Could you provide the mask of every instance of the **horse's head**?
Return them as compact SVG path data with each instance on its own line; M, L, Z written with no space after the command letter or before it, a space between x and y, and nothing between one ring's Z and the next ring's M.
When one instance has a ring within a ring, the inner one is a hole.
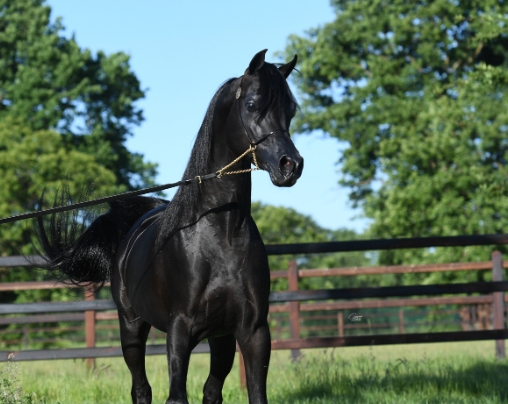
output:
M290 122L296 112L297 104L287 84L286 79L294 68L297 60L296 54L292 61L278 67L265 61L265 49L254 56L243 76L233 82L231 91L234 92L234 100L230 109L229 118L229 125L231 136L229 140L230 148L239 153L245 151L251 146L256 146L255 154L260 168L268 172L273 183L278 186L293 186L301 175L303 168L303 159L294 145L290 137L289 130Z

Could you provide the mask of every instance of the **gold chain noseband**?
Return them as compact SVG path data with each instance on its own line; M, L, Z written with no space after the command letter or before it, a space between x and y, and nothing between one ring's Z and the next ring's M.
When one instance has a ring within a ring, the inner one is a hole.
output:
M225 175L241 174L250 172L260 170L257 160L255 152L257 145L250 144L248 150L247 150L231 162L216 172L218 179ZM253 163L254 161L255 168L251 168L247 169L231 171L225 171L228 169L247 155L250 153L252 153Z

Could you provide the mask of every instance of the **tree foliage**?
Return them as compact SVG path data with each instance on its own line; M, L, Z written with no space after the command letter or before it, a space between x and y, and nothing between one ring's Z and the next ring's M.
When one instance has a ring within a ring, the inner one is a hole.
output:
M354 231L347 229L330 230L321 227L310 217L297 212L294 209L263 204L255 201L252 205L252 214L265 244L283 244L313 242L344 241L360 238ZM315 254L292 256L269 256L270 269L282 271L288 269L289 260L296 260L300 269L332 268L362 266L368 265L369 260L363 252L350 252L349 253ZM358 284L353 278L347 279L332 278L315 280L308 278L301 281L301 287L318 288L335 287L353 284ZM287 289L287 282L274 282L271 289Z
M94 187L96 192L105 194L117 189L114 174L98 163L93 156L76 150L68 150L65 146L63 139L58 133L48 130L33 131L8 119L0 121L0 176L2 183L0 190L0 216L5 217L9 215L22 213L33 209L38 203L44 189L53 190L61 188L64 182L68 184L71 194L78 195L81 191L81 186L89 181L89 174L94 172ZM32 228L23 221L0 226L0 252L16 255L30 252ZM61 173L67 173L66 179Z
M50 21L50 7L43 4L43 0L0 0L0 119L10 116L21 120L32 130L54 130L61 134L67 148L94 155L97 162L114 173L118 183L130 188L152 184L156 165L143 162L141 155L129 152L124 144L133 127L143 121L142 112L134 102L144 97L144 93L136 76L130 69L129 56L121 52L109 55L99 52L94 56L88 49L81 49L73 38L67 38L62 35L63 27L60 19Z
M0 124L0 176L2 183L0 190L0 218L34 210L40 200L42 191L46 189L47 199L52 201L55 190L68 186L71 193L77 196L83 192L83 184L89 183L91 172L94 176L93 191L98 194L109 194L119 190L114 173L98 163L92 155L67 148L60 134L50 130L33 130L11 119L1 119ZM6 256L32 253L33 229L31 221L21 221L0 225L0 254ZM19 293L8 293L0 295L0 301L9 301L17 298L22 301L47 300L68 295L72 292L57 289L45 291L27 291ZM0 270L0 281L44 280L45 272L26 269L6 268Z
M102 52L95 54L79 46L74 38L64 37L61 19L50 18L51 10L42 0L0 0L0 179L0 218L36 210L41 193L45 190L50 202L56 190L65 182L74 196L79 197L83 189L91 186L95 195L104 195L153 184L157 165L144 162L142 156L128 151L124 143L134 127L143 121L143 113L136 105L136 101L144 97L139 81L129 66L129 56L121 52L107 55ZM30 222L3 224L0 228L0 256L31 254L32 226ZM44 278L42 273L18 269L0 269L0 281L32 280ZM62 298L67 292L53 290L0 295L0 300L7 301L31 296L35 299L52 299L57 295Z
M508 223L508 189L507 185L508 131L507 93L508 87L508 3L495 0L475 0L459 1L441 0L412 2L380 0L335 0L331 3L336 12L335 20L300 37L290 36L286 52L301 56L301 77L293 76L301 94L303 115L296 122L297 130L305 133L319 128L348 145L340 160L342 167L341 183L351 189L350 197L354 204L362 208L365 216L373 219L370 236L387 238L395 237L499 233L506 231ZM491 248L441 249L429 251L400 251L381 254L382 261L388 263L433 261L488 260Z
M54 190L65 180L74 194L93 181L96 193L103 194L152 184L156 165L143 162L142 156L128 151L124 144L133 127L143 120L142 111L135 105L135 101L145 96L138 79L130 69L128 56L121 52L109 55L99 52L95 56L88 50L81 49L73 38L67 38L62 35L63 26L60 20L50 21L50 8L40 0L0 0L0 173L2 177L2 187L0 191L0 213L2 217L33 210L43 189ZM24 253L30 243L29 230L23 230L23 223L2 226L0 230L1 255Z

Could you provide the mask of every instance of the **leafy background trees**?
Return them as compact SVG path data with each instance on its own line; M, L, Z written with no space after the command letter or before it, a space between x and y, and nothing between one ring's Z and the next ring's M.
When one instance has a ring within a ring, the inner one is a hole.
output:
M297 131L306 133L319 128L347 145L340 159L342 169L341 184L349 187L351 201L373 220L368 236L382 238L470 234L503 233L508 227L507 147L508 143L507 87L508 83L508 3L495 0L475 1L455 1L441 0L413 2L378 0L334 0L330 3L337 13L335 20L304 35L289 37L286 54L299 54L301 76L293 76L302 100L302 112L295 125ZM491 247L470 247L429 250L403 250L380 253L380 262L389 264L427 262L488 260Z
M348 229L342 229L332 230L321 227L310 217L299 213L293 209L273 206L255 202L252 206L252 215L266 244L300 243L309 242L321 242L354 240L361 237L355 232ZM360 266L369 265L370 259L362 252L346 252L348 253L312 254L296 256L269 256L270 270L288 270L289 260L296 260L300 268L330 268ZM335 278L305 278L300 281L299 287L313 289L343 287L364 285L369 277L347 277ZM272 281L272 290L287 290L287 279Z
M88 50L80 48L74 39L65 38L61 33L63 27L59 19L54 24L50 20L50 8L40 0L0 0L0 176L2 185L0 189L0 218L34 210L43 189L50 195L66 181L73 195L93 181L94 194L105 194L152 185L156 172L156 164L144 161L142 156L128 151L124 144L133 127L144 121L142 112L135 102L145 96L139 81L129 65L129 57L121 52L109 55L99 52L95 56ZM23 222L0 227L0 255L28 254L31 250L31 225ZM20 270L0 270L0 281L41 278L43 274ZM66 292L56 291L38 292L40 298L61 297ZM2 300L12 300L17 294L2 294Z
M299 54L301 76L292 76L300 94L302 112L296 119L294 131L306 133L319 129L348 145L340 159L342 170L341 184L349 187L351 200L373 221L368 233L360 236L351 231L320 228L311 218L289 209L254 204L253 213L266 243L345 240L361 238L503 233L507 218L506 163L508 120L505 104L508 79L506 54L508 5L494 0L453 2L442 0L417 2L332 0L337 19L303 35L288 38L287 55ZM80 47L74 39L62 36L62 22L50 22L50 9L40 0L0 0L0 175L4 182L0 190L0 213L2 217L34 209L42 188L56 189L66 177L72 192L78 190L89 177L94 179L95 192L101 194L153 185L157 166L126 149L124 142L144 117L136 102L145 95L125 53L93 53ZM463 249L405 250L379 253L378 262L385 264L485 260L489 258L490 247L471 247ZM299 265L311 268L363 265L373 262L362 253L298 256ZM0 245L3 256L29 251L30 229L23 223L0 228ZM458 275L437 274L400 276L399 282L450 280ZM288 257L270 257L272 270L286 269ZM0 273L2 280L12 279L11 271ZM354 281L343 279L341 286ZM461 274L473 278L479 274Z
M145 161L141 155L128 151L124 142L132 133L133 127L142 123L144 114L136 104L145 94L136 75L131 69L128 56L121 52L108 55L102 52L93 55L89 50L81 48L74 38L64 37L62 20L50 21L50 8L41 0L0 0L0 176L2 183L0 190L0 218L36 209L41 193L45 188L49 201L53 192L66 182L72 194L77 196L93 179L93 189L95 196L153 185L156 172L156 165ZM265 241L274 243L335 240L357 236L351 231L333 231L319 227L313 220L292 210L255 204L253 213L260 225ZM30 254L32 250L32 228L30 222L18 222L0 227L0 255ZM349 255L303 256L298 258L302 266L312 267L358 265L366 260L362 254L353 253ZM13 301L55 300L69 298L73 291L56 289L55 290L0 294L0 301ZM0 269L0 281L32 280L45 278L44 272L24 269ZM288 257L271 257L272 269L287 269Z
M67 148L84 152L95 156L97 162L114 173L117 183L129 188L152 184L156 166L152 163L143 162L142 156L129 152L124 144L134 125L139 125L143 120L143 113L134 103L145 96L138 79L130 69L128 56L121 52L109 55L100 52L96 55L85 49L81 49L74 39L67 39L60 34L63 29L60 19L51 24L49 6L43 5L43 0L1 0L0 5L0 117L12 116L22 120L31 130L43 130L52 129L61 134Z
M3 183L0 192L0 216L6 216L34 209L43 187L55 188L65 177L72 189L82 186L93 179L96 192L101 193L136 188L153 184L156 171L156 164L144 162L141 155L129 152L125 146L125 140L131 134L132 126L142 123L143 113L134 103L145 95L129 65L129 57L122 53L92 55L90 51L81 49L73 39L66 39L60 33L63 28L61 22L51 23L49 18L50 8L40 0L0 0L0 154L0 173ZM26 252L27 236L10 236L11 231L20 232L21 223L10 227L3 226L0 230L0 243L3 255Z

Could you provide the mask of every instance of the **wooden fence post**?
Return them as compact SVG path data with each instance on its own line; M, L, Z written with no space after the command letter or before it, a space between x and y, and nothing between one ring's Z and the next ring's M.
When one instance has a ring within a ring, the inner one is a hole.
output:
M339 337L344 337L344 327L343 312L341 311L339 311L337 315L338 319L338 333Z
M493 309L492 307L493 315L494 329L505 329L504 306L504 296L503 292L494 292L493 295ZM492 254L492 281L503 281L503 265L502 256L499 251L494 251ZM495 345L496 359L506 359L505 344L505 340L496 340Z
M282 334L281 327L281 322L279 317L278 316L274 316L275 323L276 339L280 340L281 338L281 332Z
M476 304L474 304L470 306L472 331L473 330L477 330L478 329L477 322L477 317L478 305Z
M300 339L300 332L299 309L300 305L299 302L290 302L289 305L290 333L292 339ZM288 285L289 291L298 291L298 270L297 265L295 261L290 261L288 267ZM298 360L300 356L300 349L291 349L292 360L294 361Z
M86 347L91 348L95 347L96 340L95 323L95 311L91 310L85 312L85 335ZM87 288L85 288L85 301L91 301L95 299L94 291ZM87 358L86 362L88 370L95 368L95 358Z
M405 334L404 319L404 312L402 308L400 309L399 310L399 333L401 334Z

